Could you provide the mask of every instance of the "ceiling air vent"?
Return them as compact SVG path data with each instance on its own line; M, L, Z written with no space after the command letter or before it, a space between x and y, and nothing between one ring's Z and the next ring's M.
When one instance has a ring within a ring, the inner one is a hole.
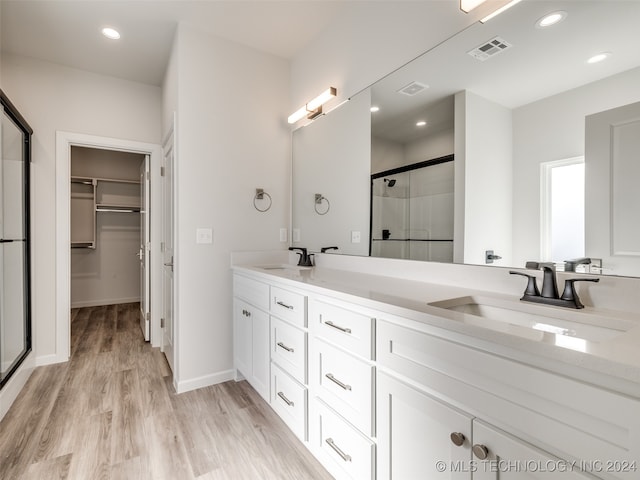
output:
M425 89L429 88L427 85L414 81L400 89L397 92L404 95L411 96L415 95Z
M512 47L512 45L507 42L503 39L499 37L495 37L481 45L468 52L467 53L478 60L484 61Z

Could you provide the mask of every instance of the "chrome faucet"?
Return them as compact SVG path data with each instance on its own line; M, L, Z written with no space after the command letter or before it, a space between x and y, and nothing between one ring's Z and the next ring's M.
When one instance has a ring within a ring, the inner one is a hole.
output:
M538 288L535 276L520 272L514 271L508 272L511 274L521 275L528 278L528 282L524 294L520 300L525 301L569 308L581 309L585 307L580 300L575 289L575 282L583 281L594 282L599 282L599 278L578 278L565 280L564 290L561 296L558 292L555 268L553 264L536 264L533 262L528 262L528 267L535 265L543 268L543 285L541 294Z

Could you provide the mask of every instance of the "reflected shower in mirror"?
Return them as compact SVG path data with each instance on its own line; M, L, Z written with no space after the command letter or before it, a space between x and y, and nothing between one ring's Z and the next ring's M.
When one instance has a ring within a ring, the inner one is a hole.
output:
M371 178L371 237L370 255L376 257L397 258L428 261L453 262L454 192L454 180L453 155L374 174Z

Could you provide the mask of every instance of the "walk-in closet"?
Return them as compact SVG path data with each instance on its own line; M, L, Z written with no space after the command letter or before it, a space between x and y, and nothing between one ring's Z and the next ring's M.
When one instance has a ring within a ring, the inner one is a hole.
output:
M145 263L145 187L145 155L133 153L76 146L72 146L70 171L71 259L70 264L71 280L72 338L75 317L91 315L92 310L100 317L101 306L139 304L144 287ZM138 307L127 309L137 316L140 311ZM148 328L146 332L142 321L143 335L148 339ZM93 309L82 313L80 309Z

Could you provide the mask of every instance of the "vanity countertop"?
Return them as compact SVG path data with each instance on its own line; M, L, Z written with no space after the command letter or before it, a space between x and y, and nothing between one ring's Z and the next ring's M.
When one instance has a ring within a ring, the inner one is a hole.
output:
M306 269L290 268L267 268L263 266L234 265L234 271L310 292L357 304L390 315L384 320L395 321L394 316L409 321L410 327L485 351L640 398L640 316L636 313L600 309L589 307L579 310L539 305L530 308L516 296L474 289L319 267ZM542 316L543 331L504 322L498 322L474 315L439 307L430 304L465 298L480 302L485 299L497 304L517 305L519 310L528 310L552 317L571 316L582 319L591 331L589 335L558 333L552 328L545 328ZM600 341L600 328L608 333Z

